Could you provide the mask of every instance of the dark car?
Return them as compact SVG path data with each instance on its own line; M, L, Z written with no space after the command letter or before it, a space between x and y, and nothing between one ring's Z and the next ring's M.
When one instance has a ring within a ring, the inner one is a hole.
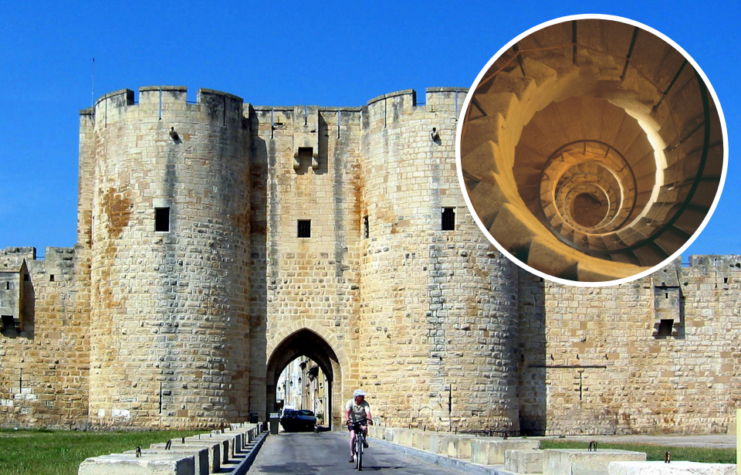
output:
M308 410L285 410L280 420L280 422L286 432L305 430L313 431L316 427L317 419L312 411Z

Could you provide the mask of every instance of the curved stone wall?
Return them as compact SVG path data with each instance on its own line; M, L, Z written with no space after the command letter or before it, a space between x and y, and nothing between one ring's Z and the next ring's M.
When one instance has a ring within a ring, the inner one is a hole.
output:
M249 326L248 262L250 245L249 138L242 121L242 100L227 94L201 89L196 104L186 102L186 88L172 87L140 88L139 103L135 105L133 92L128 90L107 94L95 106L95 166L93 196L90 416L93 423L144 426L212 426L224 421L234 421L247 416L249 371L248 350ZM159 211L163 232L155 229L157 209L169 209L169 214Z
M357 344L360 384L371 396L383 424L391 426L412 426L441 430L519 431L515 389L514 340L517 322L517 289L516 268L502 255L493 251L466 211L455 177L453 146L457 113L455 97L459 90L429 90L425 106L416 106L413 90L389 94L370 101L363 143L363 215L368 217L369 234L362 246L361 283L361 318ZM441 230L444 209L451 209L455 215L455 230Z

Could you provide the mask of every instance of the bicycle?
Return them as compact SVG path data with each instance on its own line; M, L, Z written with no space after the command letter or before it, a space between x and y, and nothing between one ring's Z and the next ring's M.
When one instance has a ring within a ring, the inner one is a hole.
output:
M373 420L364 419L357 421L353 422L349 422L348 425L352 425L352 429L355 433L356 437L354 451L355 463L355 467L358 471L362 471L362 462L363 452L365 441L365 437L362 430L361 431L361 426L366 422L371 425L373 424Z

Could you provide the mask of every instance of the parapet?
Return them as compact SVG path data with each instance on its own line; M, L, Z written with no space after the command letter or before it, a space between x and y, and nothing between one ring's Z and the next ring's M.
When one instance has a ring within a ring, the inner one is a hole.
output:
M202 120L206 120L225 127L242 127L243 109L243 99L231 94L210 89L199 89L196 103L187 102L187 88L183 86L147 86L139 88L139 101L135 103L135 95L132 90L124 89L109 93L98 99L93 110L96 129L104 128L111 124L125 119L142 120L160 120L177 121L187 117ZM87 115L91 113L89 109L81 110L81 115Z
M436 87L426 89L426 104L428 111L432 112L445 111L453 111L457 117L459 114L468 92L468 88Z
M390 124L396 122L403 116L407 116L421 112L453 114L457 118L466 96L468 89L451 87L434 87L426 89L425 104L417 104L417 92L413 89L398 91L376 97L368 101L368 122L371 127L386 127Z
M741 255L694 255L690 257L690 267L695 267L712 269L723 268L723 270L741 270Z
M17 268L25 260L36 260L36 247L9 247L4 249L0 249L0 270L5 270L11 268Z

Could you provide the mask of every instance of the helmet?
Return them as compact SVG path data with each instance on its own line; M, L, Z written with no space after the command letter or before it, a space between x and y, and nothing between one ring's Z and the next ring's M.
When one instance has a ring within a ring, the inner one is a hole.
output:
M353 397L365 396L366 394L362 389L358 389L354 391Z

